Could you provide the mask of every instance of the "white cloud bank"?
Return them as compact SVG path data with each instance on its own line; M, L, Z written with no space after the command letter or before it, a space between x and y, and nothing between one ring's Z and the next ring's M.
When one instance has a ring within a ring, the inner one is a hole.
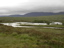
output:
M0 15L4 15L17 14L23 14L31 12L54 12L55 13L60 12L64 12L64 0L0 0Z

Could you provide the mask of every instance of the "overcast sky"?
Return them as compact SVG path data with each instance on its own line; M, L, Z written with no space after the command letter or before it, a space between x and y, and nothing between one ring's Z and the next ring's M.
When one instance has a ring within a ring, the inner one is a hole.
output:
M60 12L64 12L64 0L0 0L0 15L5 15L18 14L25 14L31 12L52 12L56 13Z

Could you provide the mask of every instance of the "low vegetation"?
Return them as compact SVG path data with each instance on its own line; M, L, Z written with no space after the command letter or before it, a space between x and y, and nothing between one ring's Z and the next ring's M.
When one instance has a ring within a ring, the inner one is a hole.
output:
M8 26L0 24L0 48L64 48L64 29L56 29L42 28L40 27L60 27L64 28L64 15L55 15L53 16L47 16L33 17L0 17L0 23L8 22L6 23L13 22L43 22L41 23L46 22L48 23L46 24L48 24L53 21L55 22L58 21L63 23L63 25L44 25L46 26L40 25L32 25L37 27L32 28L19 28L17 27L15 28L11 26ZM31 25L25 25L28 26L33 26ZM23 26L25 26L24 24Z
M21 24L19 25L22 26L27 26L38 27L55 27L60 28L64 28L64 25L29 25L23 24L25 25Z
M64 23L64 15L53 15L51 16L44 16L32 17L0 17L0 22L53 22L53 21L56 22L60 22ZM36 21L36 20L37 20L38 21Z
M38 28L16 28L9 26L7 26L0 24L0 48L64 48L64 29L52 29Z

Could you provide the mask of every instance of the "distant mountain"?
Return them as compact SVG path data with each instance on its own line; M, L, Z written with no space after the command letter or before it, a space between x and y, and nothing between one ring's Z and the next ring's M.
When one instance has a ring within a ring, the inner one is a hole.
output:
M55 15L59 15L64 14L64 12L57 13L45 12L34 12L26 14L23 16L46 16Z
M28 13L24 15L9 15L9 17L29 17L40 16L45 16L56 15L64 15L64 12L57 13L47 12L30 12L32 13Z

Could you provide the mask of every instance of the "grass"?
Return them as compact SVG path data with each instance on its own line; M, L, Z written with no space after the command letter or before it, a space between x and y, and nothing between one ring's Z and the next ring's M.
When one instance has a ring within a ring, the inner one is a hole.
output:
M44 16L32 17L0 17L0 22L33 22L35 20L41 20L49 21L53 21L57 22L55 21L63 22L64 24L64 15L53 15L51 16Z
M37 28L16 28L9 26L0 25L0 48L64 48L64 29L59 29L61 30L57 29L51 29Z
M27 25L23 24L25 25L21 24L20 26L28 26L39 27L53 27L64 28L64 25Z
M64 48L64 29L48 29L46 28L47 29L43 28L39 28L41 27L45 27L45 26L40 25L42 26L38 25L40 26L36 26L36 28L16 28L9 26L7 26L0 24L0 48ZM32 17L0 17L0 21L1 23L4 22L8 22L6 23L11 22L25 22L23 21L29 22L33 22L35 20L44 20L49 21L53 21L57 22L55 21L64 22L64 15L55 15L53 16L46 16ZM63 27L64 28L64 26L62 25L46 25L46 27L59 27ZM28 26L32 26L32 25L25 25ZM34 26L36 25L33 25L33 27ZM24 24L23 26L25 26Z

